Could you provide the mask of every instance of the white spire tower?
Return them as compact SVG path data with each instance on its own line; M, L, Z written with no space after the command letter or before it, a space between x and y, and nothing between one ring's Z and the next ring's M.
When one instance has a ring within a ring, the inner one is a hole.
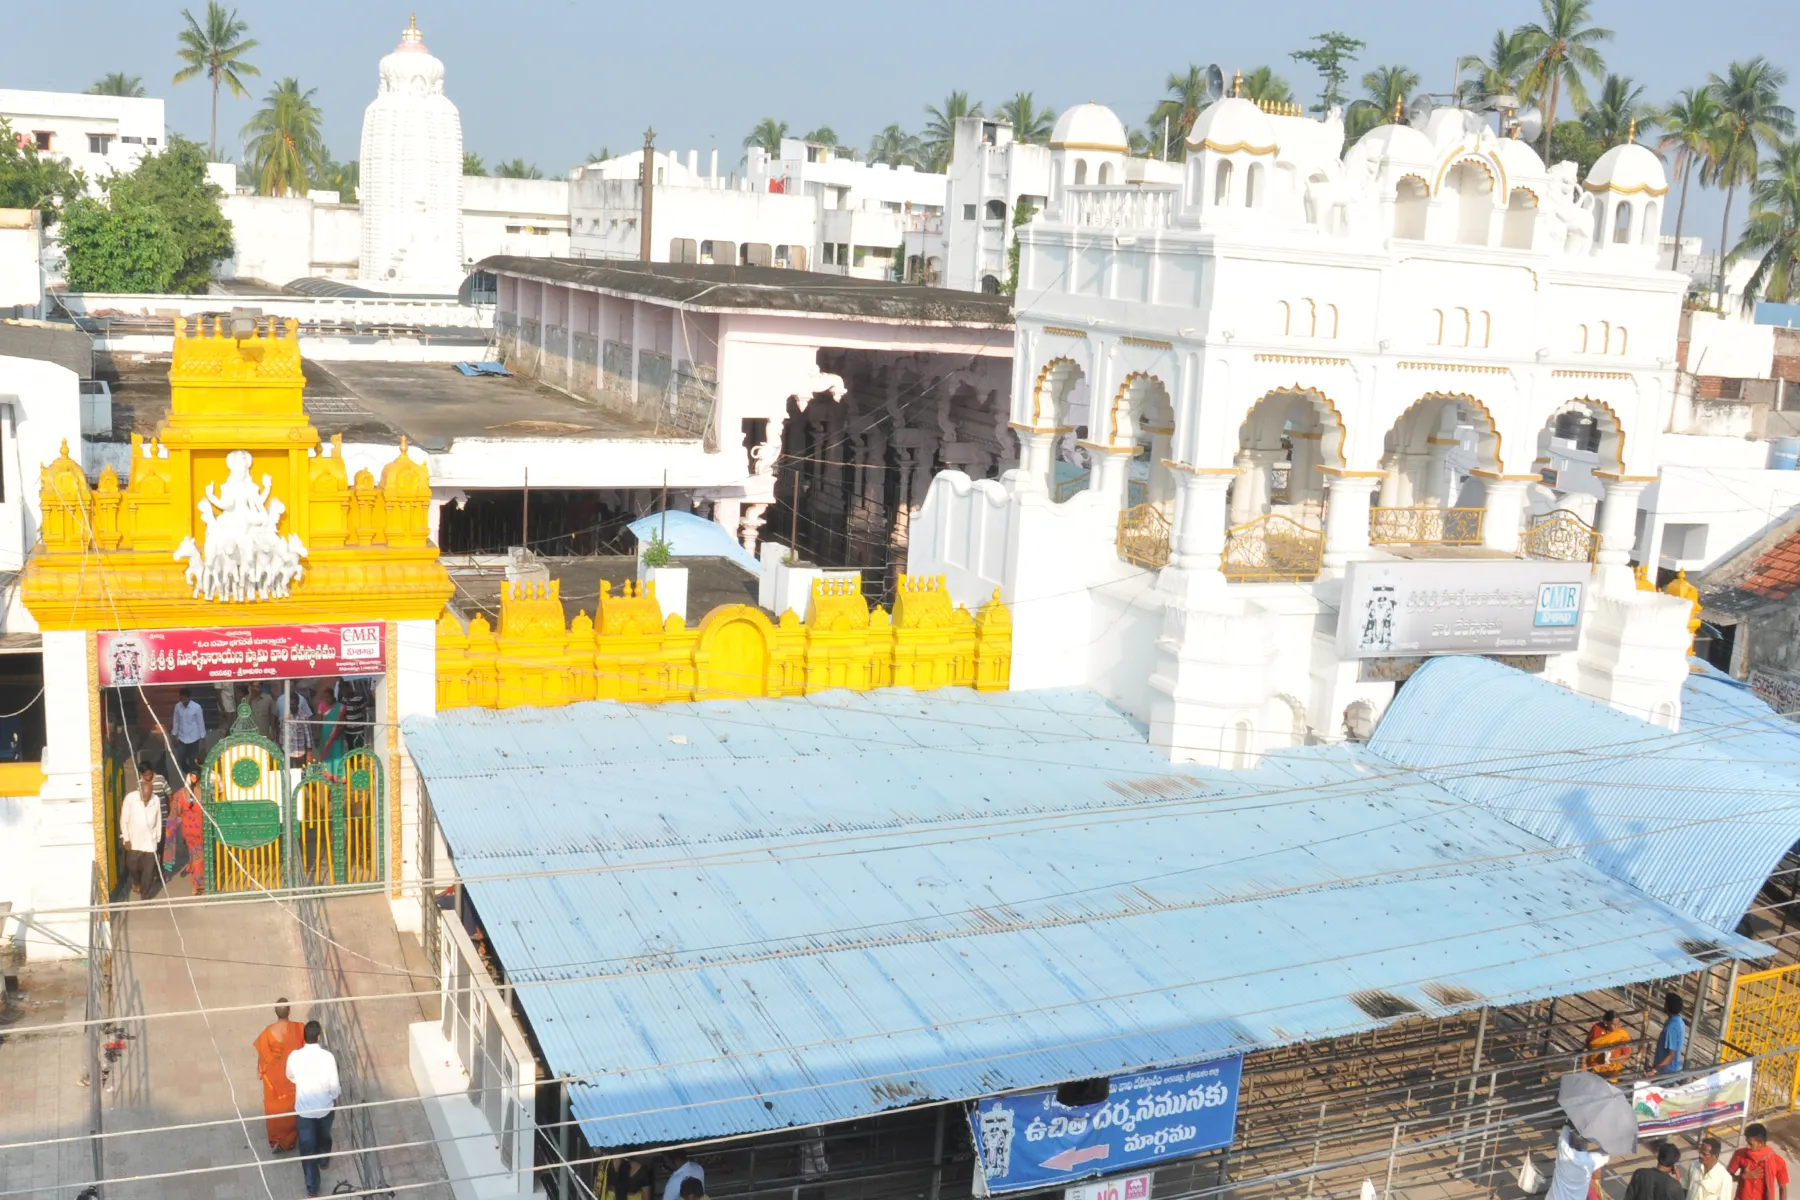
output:
M444 65L427 50L414 17L395 51L381 59L378 95L365 112L361 145L359 197L361 212L360 278L384 290L455 291L464 277L462 238L462 136L458 110L444 94Z

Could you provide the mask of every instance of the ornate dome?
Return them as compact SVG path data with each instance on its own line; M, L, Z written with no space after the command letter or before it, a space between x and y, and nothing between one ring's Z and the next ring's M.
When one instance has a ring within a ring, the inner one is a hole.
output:
M1061 114L1055 123L1049 142L1050 149L1086 149L1125 153L1128 149L1126 130L1123 124L1109 108L1092 102L1071 106Z
M1623 194L1647 193L1653 196L1661 196L1669 190L1666 174L1661 160L1646 147L1633 142L1611 148L1601 155L1587 175L1585 186L1589 192L1615 192Z
M1270 119L1254 101L1236 96L1223 98L1209 105L1197 118L1187 138L1190 149L1208 149L1222 153L1245 151L1254 154L1272 154L1278 149L1278 143Z
M1360 157L1381 160L1392 160L1412 164L1430 163L1437 157L1432 143L1424 134L1407 124L1392 123L1376 126L1356 142L1353 151Z
M417 27L415 18L409 23L396 50L383 58L379 66L379 90L383 92L410 92L414 94L442 94L445 72L443 63L429 52Z

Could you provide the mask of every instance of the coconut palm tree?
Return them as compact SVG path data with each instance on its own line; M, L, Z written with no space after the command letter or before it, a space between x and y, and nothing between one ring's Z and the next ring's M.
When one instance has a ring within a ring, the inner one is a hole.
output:
M1153 138L1161 139L1167 129L1167 157L1176 161L1184 161L1187 136L1199 114L1209 103L1204 68L1191 63L1185 72L1169 74L1165 83L1166 96L1151 113L1148 120L1149 130Z
M744 137L742 145L747 148L754 146L759 147L772 156L779 156L781 140L788 135L788 126L786 122L777 122L771 117L765 117Z
M968 93L964 91L952 91L941 107L928 105L925 110L929 119L920 137L927 170L940 173L948 167L953 150L956 119L983 116L981 102L970 102Z
M1637 133L1648 133L1660 120L1660 111L1643 102L1644 87L1636 85L1630 77L1608 74L1605 78L1599 94L1581 116L1582 125L1602 150L1634 140Z
M906 165L919 166L922 155L920 140L917 136L904 131L896 122L885 127L872 138L868 153L869 161L895 167Z
M1728 245L1730 212L1738 185L1756 181L1761 150L1794 132L1794 111L1780 103L1780 92L1787 80L1787 72L1759 56L1747 61L1731 63L1724 76L1710 74L1708 88L1721 109L1720 146L1712 171L1714 185L1723 184L1728 192L1722 221L1720 265L1716 284L1719 304L1723 305L1725 262L1724 248Z
M542 172L535 164L528 163L519 156L513 159L499 164L491 171L495 177L517 179L536 180L545 178Z
M1595 45L1611 39L1613 31L1590 24L1590 0L1539 0L1543 20L1522 26L1518 31L1532 58L1521 82L1520 95L1539 103L1545 111L1543 156L1549 157L1550 140L1562 94L1566 92L1572 108L1579 114L1588 104L1583 75L1599 75L1604 69L1604 60Z
M1487 58L1476 55L1466 55L1457 62L1458 73L1473 71L1472 77L1460 82L1457 89L1459 103L1470 108L1495 95L1518 95L1533 58L1529 40L1522 29L1510 31L1499 29L1495 33Z
M1389 65L1366 72L1361 81L1367 97L1352 101L1345 113L1347 141L1354 141L1378 126L1403 119L1403 108L1411 94L1420 86L1423 77L1403 65Z
M473 152L465 151L463 155L462 175L467 176L485 176L489 173L481 156Z
M244 127L246 165L256 178L259 195L295 195L304 193L329 161L321 134L322 114L313 101L316 89L302 89L295 77L282 78L267 95L263 106Z
M1745 286L1743 304L1748 311L1761 298L1777 303L1790 303L1800 297L1800 139L1772 146L1763 174L1752 190L1750 211L1738 243L1730 255L1733 260L1759 255L1758 267Z
M1700 166L1700 177L1703 185L1716 164L1722 112L1710 88L1686 88L1660 113L1659 122L1665 133L1658 144L1659 151L1673 156L1673 174L1680 184L1680 193L1674 227L1675 262L1678 258L1689 184L1696 165Z
M217 107L219 90L222 83L239 99L250 94L243 81L244 77L261 75L259 69L244 57L259 44L255 39L246 39L247 23L239 20L235 9L228 10L217 0L208 0L204 23L199 21L185 8L181 14L188 26L178 34L177 56L185 64L172 79L177 84L204 74L211 84L211 120L208 157L217 157Z
M1263 65L1243 74L1239 83L1239 94L1243 97L1261 103L1292 103L1294 99L1290 86L1285 79L1275 74L1269 66Z
M1021 91L1001 106L995 115L1011 124L1015 141L1023 143L1038 143L1047 140L1054 126L1055 114L1049 107L1037 108L1033 92Z
M87 94L96 95L141 98L147 95L140 76L114 72L103 76L87 89Z

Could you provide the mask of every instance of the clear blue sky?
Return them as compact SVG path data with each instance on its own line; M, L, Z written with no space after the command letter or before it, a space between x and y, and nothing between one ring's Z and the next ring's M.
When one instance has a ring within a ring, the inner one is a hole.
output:
M1055 109L1090 99L1109 104L1131 125L1143 124L1170 71L1217 60L1227 72L1270 62L1302 95L1316 87L1310 68L1287 57L1314 32L1338 28L1369 43L1356 70L1399 61L1424 74L1427 88L1446 90L1458 55L1485 50L1496 27L1535 19L1536 0L1501 0L1490 6L1415 1L1383 6L1291 0L1221 4L1187 0L1017 3L917 0L902 3L604 3L589 0L413 0L428 45L447 65L447 91L461 110L467 146L491 162L521 155L555 176L598 148L630 149L652 124L665 148L720 148L722 161L736 162L744 134L764 114L787 121L797 133L826 122L854 146L891 121L916 130L926 105L959 88L992 105L1024 88ZM18 3L7 4L7 87L78 91L109 70L142 75L151 94L165 97L170 128L205 141L209 91L201 81L170 85L181 5L157 0L84 0L80 3ZM240 0L236 6L258 40L256 97L286 74L317 90L334 156L356 157L362 110L375 93L377 60L396 45L412 4L385 0ZM1616 31L1605 51L1610 69L1634 77L1657 104L1735 59L1761 54L1800 74L1800 29L1791 0L1594 0L1594 19ZM1686 227L1716 243L1722 197L1695 189ZM224 97L220 107L221 142L234 147L255 100ZM1800 108L1799 79L1789 87L1789 103Z

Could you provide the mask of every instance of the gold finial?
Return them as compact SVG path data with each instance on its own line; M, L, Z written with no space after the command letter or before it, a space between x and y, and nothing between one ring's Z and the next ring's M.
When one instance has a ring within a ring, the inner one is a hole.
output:
M422 33L416 25L416 12L409 14L409 25L402 35L402 44L422 44Z
M1628 135L1628 142L1636 142L1636 119L1634 115L1630 121Z
M1402 121L1404 101L1404 97L1397 96L1395 101L1392 118L1392 123L1398 124Z
M1241 69L1236 71L1234 75L1233 94L1234 97L1241 97L1242 93L1242 74Z

